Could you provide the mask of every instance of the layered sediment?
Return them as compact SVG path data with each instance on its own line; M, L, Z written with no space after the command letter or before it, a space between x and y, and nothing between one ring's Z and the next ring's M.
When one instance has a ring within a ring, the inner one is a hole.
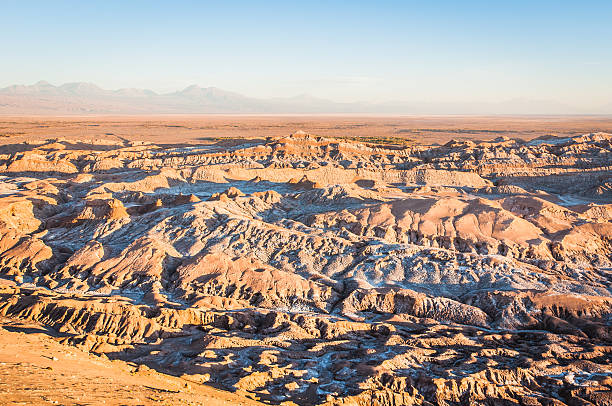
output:
M612 400L612 135L597 133L565 138L549 137L527 141L504 138L480 142L452 141L444 145L386 145L300 135L204 145L176 146L121 142L103 148L61 140L10 146L0 158L0 316L45 325L57 332L56 341L138 364L276 404L323 405L531 404L609 404Z

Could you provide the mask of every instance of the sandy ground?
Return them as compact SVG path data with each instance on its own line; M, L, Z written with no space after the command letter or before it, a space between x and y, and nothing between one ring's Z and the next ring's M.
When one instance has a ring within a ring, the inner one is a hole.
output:
M48 336L45 328L37 324L13 322L5 319L0 321L0 396L0 405L148 405L152 404L167 405L205 405L210 406L233 405L256 405L260 403L229 393L150 370L138 370L134 366L122 361L110 361L104 357L99 357L72 347L61 345Z
M200 115L196 116L159 116L115 117L109 116L71 117L0 117L0 145L30 140L63 137L87 142L101 139L118 140L145 140L157 143L206 143L218 137L239 137L254 138L270 136L284 136L300 130L313 134L330 137L394 137L410 139L420 143L444 143L451 139L491 139L501 136L530 139L549 134L564 136L600 131L612 133L612 116L494 116L490 117L470 116L404 116L400 117L384 116L276 116Z

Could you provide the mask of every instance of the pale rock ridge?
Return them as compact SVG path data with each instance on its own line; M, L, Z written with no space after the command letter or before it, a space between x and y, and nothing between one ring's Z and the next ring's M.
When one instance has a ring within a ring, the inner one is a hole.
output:
M116 142L99 151L59 139L24 147L25 151L0 155L0 282L0 315L47 325L63 333L62 342L182 374L277 403L344 405L461 404L605 404L611 400L612 240L612 136L598 133L562 139L544 138L528 142L503 138L485 142L451 142L441 146L415 145L391 146L326 138L300 133L286 137L190 147Z

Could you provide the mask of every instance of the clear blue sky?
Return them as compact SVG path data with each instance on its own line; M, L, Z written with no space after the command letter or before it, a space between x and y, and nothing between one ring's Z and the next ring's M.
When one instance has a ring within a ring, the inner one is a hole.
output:
M288 96L304 93L340 101L422 100L437 101L500 101L514 98L543 99L586 107L612 104L612 1L332 1L120 1L53 1L1 0L0 42L3 57L0 63L0 86L18 83L27 84L43 79L55 84L73 81L93 82L105 88L141 87L163 92L176 90L191 84L214 86L257 97Z

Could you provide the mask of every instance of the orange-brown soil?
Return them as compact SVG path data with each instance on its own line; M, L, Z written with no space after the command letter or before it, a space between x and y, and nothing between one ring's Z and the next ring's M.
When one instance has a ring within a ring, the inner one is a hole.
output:
M604 131L609 123L603 118L346 118L194 117L142 119L20 119L2 124L26 134L6 136L0 149L0 315L7 331L0 331L0 342L6 343L3 389L12 402L22 396L78 404L67 396L98 401L98 385L104 383L117 401L153 403L155 395L168 403L232 401L233 394L282 405L607 405L612 401L612 135ZM38 348L31 361L12 360L24 345ZM31 389L33 380L46 381L43 392ZM83 364L61 362L70 352ZM288 127L315 129L290 134ZM194 385L175 394L186 380ZM51 127L33 128L40 121ZM81 392L72 386L84 382Z
M53 337L57 334L42 324L3 319L0 322L0 404L7 405L140 405L147 404L170 405L198 405L217 406L242 405L246 406L261 404L252 400L177 377L157 372L145 366L118 360L111 361L104 355L98 355L60 344Z
M500 136L515 138L530 139L545 135L569 136L598 131L612 133L612 117L606 116L428 116L405 116L401 117L387 116L311 116L185 115L163 116L126 116L0 117L0 144L12 144L34 139L41 140L60 137L86 142L104 139L112 140L145 141L164 144L189 143L209 143L220 137L229 138L264 138L270 136L283 136L298 131L302 131L328 137L351 137L389 139L389 143L395 139L413 140L419 143L445 143L452 139L475 140L493 139Z

